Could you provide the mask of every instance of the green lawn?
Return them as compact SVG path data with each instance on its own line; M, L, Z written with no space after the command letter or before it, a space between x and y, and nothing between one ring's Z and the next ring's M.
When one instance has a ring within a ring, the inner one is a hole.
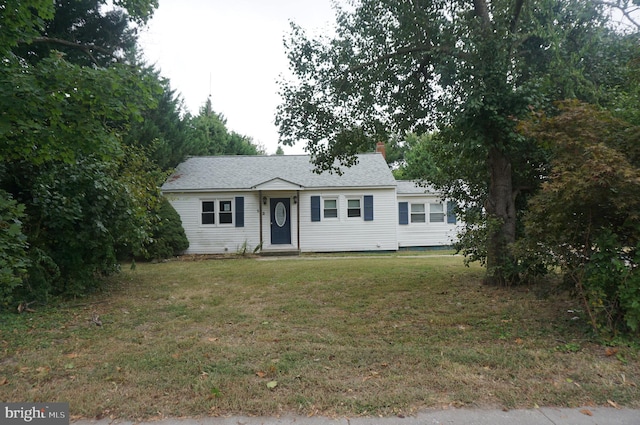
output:
M640 408L640 365L637 347L604 347L591 340L577 301L549 287L505 289L482 286L482 268L464 266L461 257L389 256L313 258L276 260L237 259L140 264L112 279L104 292L87 299L72 301L56 309L38 308L36 313L1 315L0 399L4 401L68 401L74 416L143 419L166 416L194 416L238 413L264 415L286 412L332 415L405 415L426 407L460 406L507 407L606 405L610 402ZM91 321L94 314L99 315L102 327Z

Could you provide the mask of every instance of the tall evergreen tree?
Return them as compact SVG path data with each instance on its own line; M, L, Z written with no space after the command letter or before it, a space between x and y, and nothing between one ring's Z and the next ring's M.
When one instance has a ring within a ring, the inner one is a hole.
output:
M188 152L192 155L256 155L261 153L259 148L253 143L251 139L234 132L229 132L226 126L226 120L222 114L215 112L212 108L211 98L208 98L198 115L189 119L189 143Z

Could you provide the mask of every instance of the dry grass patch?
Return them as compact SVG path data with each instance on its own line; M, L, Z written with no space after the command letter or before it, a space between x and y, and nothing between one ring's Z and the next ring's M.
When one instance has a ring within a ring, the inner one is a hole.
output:
M141 264L113 279L105 292L90 299L33 314L3 316L0 338L4 357L0 364L0 399L7 401L70 401L73 415L88 417L109 416L132 419L171 416L188 416L232 414L271 415L286 412L332 415L381 415L408 414L424 407L457 406L508 407L606 405L608 400L631 407L640 407L640 368L637 348L619 346L613 355L587 338L577 303L561 293L542 293L542 288L502 289L480 285L481 269L463 267L460 257L387 257L366 258L295 259L274 261L249 259ZM104 324L99 328L90 319L97 313Z

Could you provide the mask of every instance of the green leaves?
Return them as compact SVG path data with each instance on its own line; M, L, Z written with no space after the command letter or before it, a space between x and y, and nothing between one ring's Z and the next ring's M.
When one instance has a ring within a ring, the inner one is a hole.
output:
M9 4L4 0L0 6L0 21L2 24L2 30L0 33L0 51L4 59L9 50L20 42L28 42L38 35L40 30L44 25L45 20L51 19L54 14L54 3L48 0L25 0L27 1L13 2Z
M189 130L186 135L189 141L189 145L187 149L187 153L195 155L255 155L259 153L258 147L253 143L251 139L233 132L228 131L225 118L220 114L213 111L211 105L211 100L207 99L205 106L200 111L199 116L191 117L188 121Z
M3 307L18 295L43 300L52 294L82 295L99 284L99 277L118 271L118 256L141 252L155 223L152 211L157 207L158 185L165 175L146 156L147 152L123 143L123 136L143 120L143 114L156 106L156 99L163 89L156 76L142 72L135 66L118 63L135 44L135 31L131 19L120 7L126 8L138 23L144 22L157 6L157 0L116 0L113 7L107 7L104 0L71 1L65 0L56 2L32 0L0 7L3 31L0 37L0 48L4 53L0 69L0 186L11 192L0 191L0 303Z
M640 166L637 143L633 143L633 137L640 129L614 117L609 113L592 106L575 102L558 103L560 114L552 118L540 113L521 125L519 129L553 153L550 172L540 191L531 198L525 221L527 239L523 241L530 250L545 258L549 266L559 266L576 287L588 310L592 325L596 331L605 329L612 333L628 330L636 333L640 328L640 295L638 270L640 230Z
M130 122L137 119L141 108L150 105L151 99L146 95L144 85L128 67L118 66L108 69L92 69L71 64L59 57L54 56L43 60L33 66L22 64L17 61L5 61L0 71L4 84L0 85L0 105L5 112L2 117L4 131L2 137L4 142L0 147L0 156L8 160L25 160L37 164L53 160L72 162L77 155L96 154L106 158L119 154L120 132L127 129Z
M508 248L521 229L518 221L526 207L526 198L537 190L546 172L549 152L516 132L516 122L528 116L531 110L551 108L552 101L575 97L594 102L625 103L607 90L620 86L624 61L631 57L624 53L631 49L628 39L611 31L601 4L576 0L518 2L498 0L417 2L390 0L360 0L344 10L337 9L336 36L310 37L295 24L285 43L293 77L279 84L283 102L278 108L276 120L283 144L304 143L320 169L330 169L336 159L345 164L366 145L362 139L387 140L389 135L404 139L409 134L437 134L433 141L424 145L425 151L407 158L414 162L412 177L428 180L445 195L470 209L464 221L472 237L462 239L465 249L482 260L484 255L493 257L491 264L498 264L513 256ZM481 246L483 233L496 249Z
M26 236L23 232L24 205L19 204L14 200L10 194L0 189L0 310L7 308L9 303L13 300L13 294L16 288L22 285L22 280L29 265L29 260L27 254L28 245Z

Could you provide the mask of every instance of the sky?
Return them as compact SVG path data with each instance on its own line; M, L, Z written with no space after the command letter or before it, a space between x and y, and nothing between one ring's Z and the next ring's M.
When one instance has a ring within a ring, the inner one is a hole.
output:
M169 79L172 88L182 95L186 108L195 116L211 94L213 110L227 118L227 129L252 138L255 143L263 146L268 154L276 153L278 137L274 122L276 108L281 102L278 92L277 79L289 71L282 38L289 33L289 22L292 21L301 26L311 35L331 31L335 16L331 0L160 0L159 6L150 22L140 35L140 43L147 63L156 65L162 76ZM302 144L283 148L286 154L304 153Z

